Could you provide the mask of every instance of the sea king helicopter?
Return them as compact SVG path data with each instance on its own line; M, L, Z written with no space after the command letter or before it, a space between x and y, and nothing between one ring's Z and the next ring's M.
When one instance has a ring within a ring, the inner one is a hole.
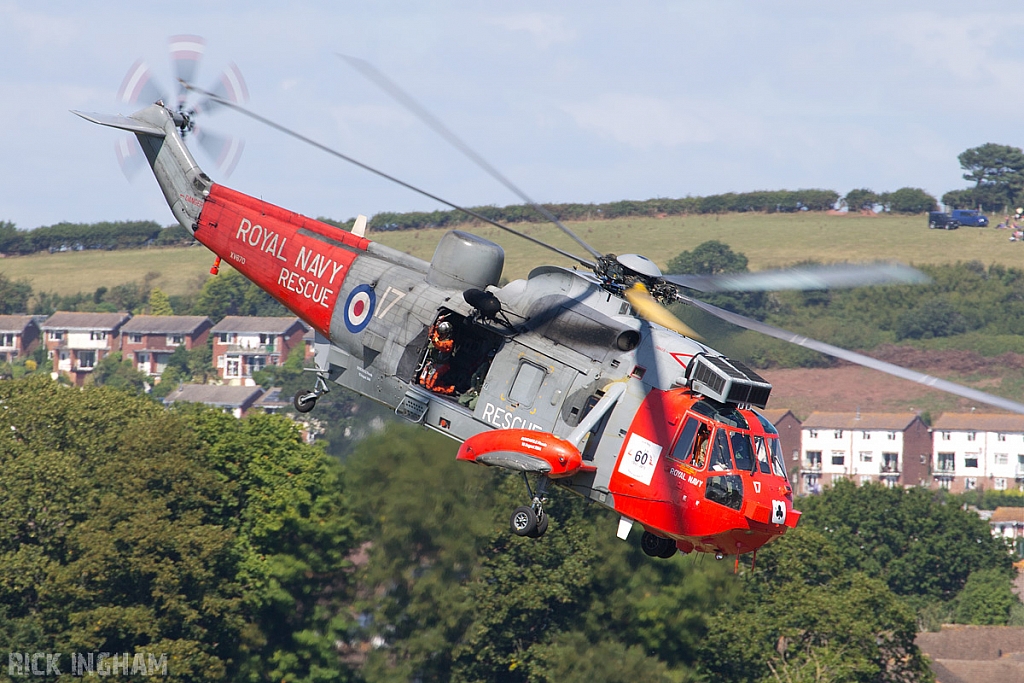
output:
M590 256L581 258L409 185L245 109L226 91L201 91L181 77L177 108L161 98L127 117L73 112L92 122L134 133L176 220L200 242L306 322L315 332L315 386L296 395L295 408L306 413L336 384L393 408L398 416L460 441L457 459L523 474L528 500L510 514L511 532L536 539L549 528L543 502L555 484L618 513L618 537L626 539L634 523L642 526L641 547L648 556L665 558L695 551L722 556L753 552L797 525L798 517L776 428L755 409L767 406L772 386L748 366L709 347L664 306L681 302L737 325L1000 408L1024 413L1024 405L790 333L694 299L681 290L706 292L828 288L922 280L920 272L897 264L836 265L718 276L664 275L650 259L638 254L602 254L527 197L366 62L348 60L556 224ZM192 131L196 111L181 104L189 91L202 93L208 103L224 105L474 217L542 245L576 262L574 267L540 265L525 278L499 286L505 253L499 245L468 232L453 229L442 236L429 263L366 238L366 219L360 215L350 232L215 183L198 165L182 139Z

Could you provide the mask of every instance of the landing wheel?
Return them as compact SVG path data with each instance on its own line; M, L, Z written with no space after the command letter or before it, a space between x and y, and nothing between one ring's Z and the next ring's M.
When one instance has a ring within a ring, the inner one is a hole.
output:
M665 558L666 559L671 557L676 553L677 549L675 541L655 535L647 531L642 534L641 543L641 548L645 554L651 557Z
M549 516L545 513L541 512L538 518L537 526L532 532L526 535L532 538L540 538L546 533L549 523Z
M538 518L536 513L531 506L520 506L514 510L510 518L510 527L513 533L519 536L527 537L537 532L538 528Z
M314 392L300 390L300 391L296 393L293 400L293 404L296 410L301 413L308 413L315 407L318 397L318 395Z

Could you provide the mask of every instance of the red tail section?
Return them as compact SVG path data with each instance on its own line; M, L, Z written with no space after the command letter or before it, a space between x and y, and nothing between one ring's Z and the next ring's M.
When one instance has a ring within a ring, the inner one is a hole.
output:
M329 336L330 319L341 287L353 261L366 250L369 240L219 185L213 185L204 205L194 236L199 241L325 336Z

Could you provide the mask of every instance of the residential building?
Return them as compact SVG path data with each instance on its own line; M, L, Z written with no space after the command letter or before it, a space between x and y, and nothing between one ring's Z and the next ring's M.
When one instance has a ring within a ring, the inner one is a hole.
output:
M53 377L63 374L69 377L77 387L82 385L97 363L109 354L119 350L119 330L131 317L127 312L111 313L56 312L40 326L49 357L53 362Z
M263 395L263 389L257 386L243 386L195 384L184 384L163 399L164 404L168 405L178 402L200 403L221 409L232 414L237 418L243 417L246 413Z
M121 327L121 347L124 358L132 360L134 367L149 376L158 376L162 374L172 353L182 345L187 351L203 345L207 342L212 323L209 318L202 316L165 316L139 315L134 317Z
M997 507L988 520L991 527L993 535L998 536L1015 541L1018 539L1024 539L1024 507Z
M979 488L1001 490L1016 488L1024 490L1024 415L976 413L943 413L933 423L933 478L935 486L957 492Z
M801 441L801 429L802 425L799 419L789 409L766 409L758 411L773 424L779 433L780 444L784 457L788 475L794 491L800 491Z
M912 413L836 413L814 412L803 422L801 430L802 461L800 465L801 485L797 490L802 493L815 493L841 479L850 479L859 484L878 482L891 486L922 486L928 484L929 462L932 449L929 429L917 415Z
M213 337L213 358L220 377L229 384L255 386L252 374L268 365L283 365L292 349L304 344L303 338L308 328L303 322L293 317L257 317L227 316L210 330Z
M0 362L11 362L29 354L38 346L40 333L38 316L22 315L0 315Z

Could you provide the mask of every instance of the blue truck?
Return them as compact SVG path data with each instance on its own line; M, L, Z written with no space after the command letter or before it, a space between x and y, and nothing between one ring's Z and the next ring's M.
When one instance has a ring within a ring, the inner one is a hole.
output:
M989 222L987 217L976 210L953 210L951 215L953 219L957 220L961 226L978 227L984 227L988 226Z

